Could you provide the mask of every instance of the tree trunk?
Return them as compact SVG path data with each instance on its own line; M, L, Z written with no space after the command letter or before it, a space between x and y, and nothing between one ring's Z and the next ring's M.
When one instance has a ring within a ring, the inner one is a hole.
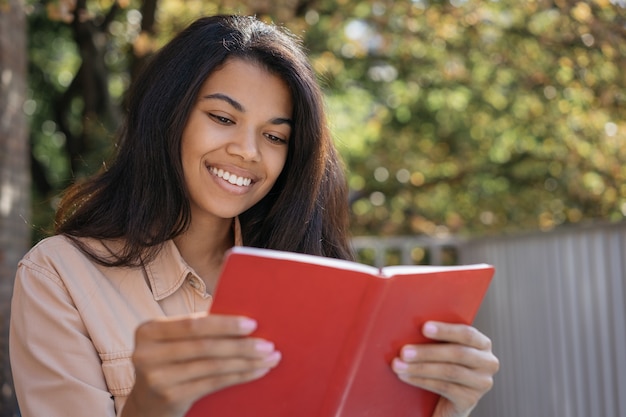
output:
M23 109L26 93L27 48L26 43L26 23L23 0L0 0L0 417L11 417L19 415L18 409L13 389L8 357L8 328L13 281L17 263L30 246L30 187L29 152L27 124Z

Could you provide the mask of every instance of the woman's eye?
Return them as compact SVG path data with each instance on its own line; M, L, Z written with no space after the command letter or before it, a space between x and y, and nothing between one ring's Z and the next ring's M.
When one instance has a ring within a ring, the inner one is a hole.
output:
M282 143L285 144L289 142L287 140L277 136L272 135L272 134L267 133L265 134L264 134L266 138L272 142L278 143Z
M221 124L227 125L231 125L235 123L232 120L222 116L216 114L210 113L209 112L209 116L216 121Z

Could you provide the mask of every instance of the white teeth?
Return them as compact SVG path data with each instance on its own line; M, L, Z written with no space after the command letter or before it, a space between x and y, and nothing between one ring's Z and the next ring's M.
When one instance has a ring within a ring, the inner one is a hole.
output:
M249 178L240 177L222 169L217 169L213 167L210 167L210 172L218 177L223 179L234 185L243 186L248 186L251 184L252 180Z

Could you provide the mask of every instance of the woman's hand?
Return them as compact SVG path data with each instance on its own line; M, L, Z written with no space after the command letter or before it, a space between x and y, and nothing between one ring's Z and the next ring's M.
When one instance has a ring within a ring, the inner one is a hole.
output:
M422 329L423 334L430 339L446 343L439 343L416 345L407 345L402 348L399 358L394 359L392 367L400 379L412 385L442 395L432 417L467 417L479 400L493 386L493 375L499 370L499 362L492 352L491 340L472 326L436 322L427 322Z
M136 377L135 385L127 400L122 416L182 417L195 401L207 394L229 386L251 381L264 375L280 361L280 354L271 342L256 338L246 337L256 329L256 321L247 318L235 316L201 314L190 316L154 320L143 324L137 329L133 359Z

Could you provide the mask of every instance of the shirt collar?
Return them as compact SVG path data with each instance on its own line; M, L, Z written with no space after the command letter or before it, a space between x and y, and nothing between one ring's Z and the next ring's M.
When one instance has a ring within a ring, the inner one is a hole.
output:
M157 256L150 262L144 265L148 280L155 300L159 301L167 297L175 292L185 283L187 279L191 279L195 281L193 287L201 296L208 297L205 283L186 262L181 255L173 240L169 240L164 242ZM243 243L239 219L236 217L233 221L234 245L240 247Z

